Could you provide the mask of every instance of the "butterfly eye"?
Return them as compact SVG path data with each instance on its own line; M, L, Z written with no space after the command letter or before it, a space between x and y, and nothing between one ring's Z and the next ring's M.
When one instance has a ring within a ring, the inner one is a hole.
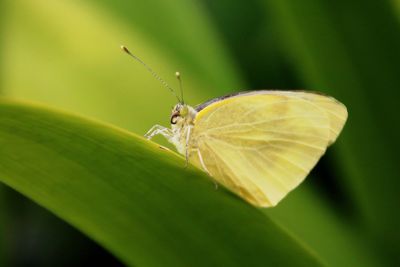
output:
M176 124L179 116L179 114L173 114L171 117L171 121L170 119L171 124Z

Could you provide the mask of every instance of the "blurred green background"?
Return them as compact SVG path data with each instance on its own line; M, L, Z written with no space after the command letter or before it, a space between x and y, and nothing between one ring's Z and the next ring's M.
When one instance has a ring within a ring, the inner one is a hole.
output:
M168 125L170 110L176 100L144 68L119 51L122 43L147 63L173 87L179 87L173 73L179 69L183 79L186 102L194 105L233 91L261 89L306 89L330 94L345 104L349 112L349 120L336 144L330 148L305 183L287 197L277 208L264 210L268 215L313 250L329 266L395 266L400 264L400 199L399 195L400 183L398 150L400 146L400 124L398 106L400 91L400 1L349 0L325 1L321 0L213 1L209 0L187 1L151 1L3 0L0 4L0 50L0 93L4 96L34 101L108 122L141 135L154 124ZM0 266L86 266L97 262L109 266L121 266L118 260L79 232L34 203L7 187L0 185Z

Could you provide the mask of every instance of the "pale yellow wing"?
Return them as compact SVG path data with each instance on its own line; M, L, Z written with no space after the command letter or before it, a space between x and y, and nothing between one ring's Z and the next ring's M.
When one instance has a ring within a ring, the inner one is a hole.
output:
M326 104L323 98L307 96L305 92L300 95L270 91L262 91L243 94L212 103L201 110L197 115L190 142L190 147L199 150L204 164L211 175L219 182L251 203L263 207L274 206L290 191L302 181L324 153L327 146L337 137L332 135L332 128L339 128L331 126L331 115L326 109L333 103ZM191 152L190 160L201 167L197 152Z
M271 91L273 90L267 91L260 91L269 94L275 94L282 95L282 94L295 97L300 97L309 101L326 111L329 117L330 121L330 138L329 145L335 142L345 123L348 115L346 107L341 103L332 97L324 95L318 93L314 93L301 91Z

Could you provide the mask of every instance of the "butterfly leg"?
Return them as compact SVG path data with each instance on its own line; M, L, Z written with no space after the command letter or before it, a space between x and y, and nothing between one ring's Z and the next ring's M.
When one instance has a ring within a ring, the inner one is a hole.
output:
M211 176L209 172L204 163L201 153L199 149L197 149L197 153L199 158L200 163L203 169L207 174Z
M190 138L190 137L192 126L189 126L186 133L185 152L185 157L186 161L185 168L187 168L189 163L189 150L188 146Z
M172 131L168 128L164 127L160 125L154 125L144 136L146 139L150 139L154 137L156 135L160 134L164 136L167 140L170 140L172 137Z
M204 171L211 177L212 177L210 173L205 165L204 161L203 160L202 153L201 155L200 149L197 149L197 152L200 163ZM218 184L213 178L213 180L215 187L216 191L218 188Z

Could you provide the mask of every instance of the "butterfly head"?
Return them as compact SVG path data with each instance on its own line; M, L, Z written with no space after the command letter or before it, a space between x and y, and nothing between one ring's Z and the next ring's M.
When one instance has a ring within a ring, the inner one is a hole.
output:
M175 105L175 106L172 110L170 121L172 125L179 125L183 124L192 123L197 112L196 113L195 109L183 103L179 103Z

